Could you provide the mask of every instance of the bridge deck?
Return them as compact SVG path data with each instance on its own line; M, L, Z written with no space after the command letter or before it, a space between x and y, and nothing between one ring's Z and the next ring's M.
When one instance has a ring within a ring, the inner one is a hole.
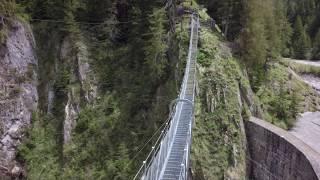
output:
M192 105L183 102L181 109L179 116L179 118L176 133L173 139L172 147L165 165L164 166L164 172L161 178L163 180L168 180L179 179L181 171L181 164L183 164L183 159L185 154L187 143L191 143L187 139L191 132L189 129L192 128L193 116L193 109ZM182 90L180 98L189 100L193 102L194 100L195 75L196 71L196 64L198 37L198 23L197 22L193 24L193 28L194 32L190 46L190 53L191 59L190 64L186 73L189 73L186 83L185 89Z
M194 107L193 107L195 92L195 85L196 63L198 39L199 19L198 15L193 14L191 17L191 32L187 63L187 64L180 94L174 112L170 122L167 124L159 138L161 138L161 142L153 147L147 158L134 178L134 180L139 178L143 180L183 180L187 179L188 174L190 150L191 146L191 137Z

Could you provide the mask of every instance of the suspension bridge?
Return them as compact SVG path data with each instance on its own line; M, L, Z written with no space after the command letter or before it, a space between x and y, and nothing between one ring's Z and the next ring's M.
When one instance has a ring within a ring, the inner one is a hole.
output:
M190 30L191 28L188 55L186 68L178 99L174 101L175 106L170 114L171 117L165 126L161 134L143 164L134 178L134 180L183 180L188 179L190 163L190 154L192 139L192 128L194 120L194 108L196 77L196 64L199 29L200 24L199 21L199 17L196 13L191 15Z

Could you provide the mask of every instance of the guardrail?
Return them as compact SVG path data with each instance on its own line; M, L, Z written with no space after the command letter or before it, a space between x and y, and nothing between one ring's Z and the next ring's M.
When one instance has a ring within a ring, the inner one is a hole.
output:
M170 113L170 117L158 139L139 170L134 179L149 180L156 180L161 179L164 175L166 167L168 164L168 159L173 148L173 143L175 139L178 128L178 124L181 123L181 116L187 105L192 106L192 110L191 117L188 117L189 125L188 131L185 140L184 152L180 155L182 160L179 167L177 167L179 177L176 179L183 180L187 179L188 175L189 164L191 144L192 138L192 128L194 117L193 108L194 110L193 104L195 97L195 89L196 73L195 69L197 49L198 40L199 18L197 14L191 14L191 32L189 45L189 49L186 68L185 73L178 100L175 101L174 111ZM190 95L190 89L192 90Z

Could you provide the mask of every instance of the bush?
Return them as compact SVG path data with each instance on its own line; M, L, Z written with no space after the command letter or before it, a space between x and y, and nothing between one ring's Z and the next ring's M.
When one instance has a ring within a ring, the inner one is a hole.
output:
M21 161L25 162L26 167L28 172L28 179L40 179L44 178L49 180L58 179L60 170L59 166L59 162L56 139L55 136L54 128L49 122L53 120L52 117L42 115L37 112L34 112L32 118L32 127L28 131L27 138L24 142L19 148L18 156Z
M211 60L208 52L202 49L201 48L198 54L198 62L201 66L208 67L211 65Z
M5 16L8 17L14 16L17 11L17 6L15 2L15 0L1 0L0 7L0 14Z

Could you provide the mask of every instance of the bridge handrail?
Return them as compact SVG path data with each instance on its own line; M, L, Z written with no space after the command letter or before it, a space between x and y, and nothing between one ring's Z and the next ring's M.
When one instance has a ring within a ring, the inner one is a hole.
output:
M146 159L143 163L138 172L134 178L134 180L139 179L146 180L155 179L159 179L163 170L165 162L168 157L168 154L171 150L173 143L173 139L176 133L179 121L179 117L181 113L183 103L185 103L182 99L186 96L187 83L190 77L190 68L194 47L194 41L195 37L198 38L198 29L195 29L195 26L198 26L199 18L197 14L191 14L191 31L189 49L188 58L185 72L182 85L181 85L179 97L180 100L176 101L176 105L174 109L174 114L170 114L169 122L166 125L151 151L148 155ZM178 179L185 179L187 176L189 165L189 160L191 145L190 147L191 141L192 121L189 126L188 135L186 138L186 144L185 151L183 159L183 163L181 171L181 177ZM194 92L191 103L193 107L194 96ZM195 84L194 82L193 93L195 89ZM195 72L193 76L195 82ZM161 142L159 142L161 138Z

